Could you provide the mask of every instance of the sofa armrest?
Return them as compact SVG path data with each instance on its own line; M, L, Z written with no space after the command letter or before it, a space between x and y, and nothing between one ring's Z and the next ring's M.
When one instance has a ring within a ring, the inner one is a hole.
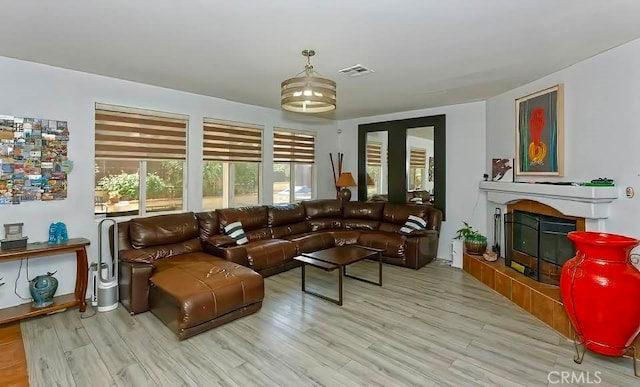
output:
M216 247L225 247L223 248L237 246L237 241L233 238L227 235L216 235L209 237L204 240L204 243Z
M119 290L120 300L123 305L131 314L135 314L145 312L149 310L149 280L153 272L153 265L148 263L142 263L125 261L121 260L119 264Z
M204 251L210 254L241 265L247 267L251 267L248 258L247 252L245 246L239 246L235 244L235 240L233 246L216 246L210 243L208 239L203 242Z
M434 234L437 239L439 232L435 230L415 230L408 234L401 234L406 236L407 237L426 237L431 236L433 238Z
M435 259L437 255L439 236L438 231L432 230L421 230L419 231L415 231L407 235L406 234L407 248L406 254L407 260L407 265L415 269L418 269Z

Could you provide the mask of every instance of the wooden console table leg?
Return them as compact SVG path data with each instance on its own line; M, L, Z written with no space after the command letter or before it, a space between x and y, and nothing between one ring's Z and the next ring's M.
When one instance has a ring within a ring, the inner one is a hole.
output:
M88 278L88 260L85 246L76 250L77 264L76 282L75 293L75 297L79 302L79 310L81 313L86 311L86 293Z

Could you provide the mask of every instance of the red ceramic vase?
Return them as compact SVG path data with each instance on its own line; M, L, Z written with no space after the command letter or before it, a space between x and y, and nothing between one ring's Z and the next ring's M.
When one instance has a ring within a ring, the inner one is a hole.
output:
M589 349L604 355L613 356L621 356L640 331L640 303L636 300L640 291L640 272L631 263L629 258L631 249L639 244L638 240L618 235L593 232L569 232L568 237L574 242L577 251L576 256L563 265L560 281L560 286L563 303L575 330L584 346Z

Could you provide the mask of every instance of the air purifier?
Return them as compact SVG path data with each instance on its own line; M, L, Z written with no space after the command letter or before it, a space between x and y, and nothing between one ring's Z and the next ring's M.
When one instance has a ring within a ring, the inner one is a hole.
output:
M118 290L118 259L109 253L110 260L103 260L103 241L104 243L103 231L105 223L112 223L113 229L112 238L113 236L113 251L118 253L118 239L117 222L112 219L104 219L98 223L98 262L96 268L106 266L106 270L98 270L96 277L96 282L97 312L105 312L113 310L117 308L119 299Z
M97 299L98 289L98 262L93 262L90 266L89 281L91 294L90 292L90 305L97 308L98 302L98 297ZM106 263L102 263L101 269L102 273L105 278L109 275L108 271L108 267Z
M455 268L463 268L463 241L460 239L453 239L451 245L451 253L452 261L451 266Z

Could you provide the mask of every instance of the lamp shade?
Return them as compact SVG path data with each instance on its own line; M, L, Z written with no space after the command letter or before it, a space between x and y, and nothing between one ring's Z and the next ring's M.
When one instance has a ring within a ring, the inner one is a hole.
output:
M284 110L303 113L319 113L328 112L336 109L336 83L329 79L318 76L310 62L310 57L315 55L315 50L303 50L301 54L307 58L307 64L304 70L296 76L286 80L281 83L281 105Z
M336 186L339 187L348 187L355 186L357 185L351 173L347 172L342 172L344 173L341 173L337 182L336 181Z
M367 174L367 186L375 186L375 183L369 174Z

